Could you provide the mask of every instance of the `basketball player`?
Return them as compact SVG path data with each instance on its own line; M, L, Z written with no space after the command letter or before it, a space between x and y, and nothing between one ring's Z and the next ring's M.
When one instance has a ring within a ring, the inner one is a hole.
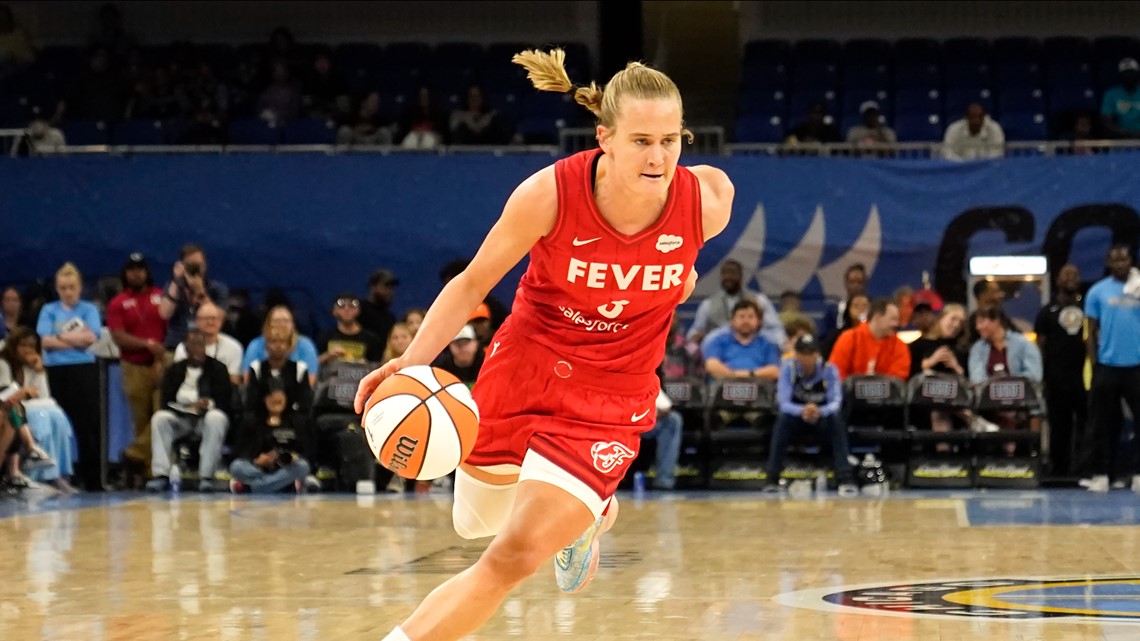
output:
M665 74L632 62L603 88L592 85L574 90L574 99L596 115L599 148L563 159L529 177L514 192L470 265L443 288L406 353L362 379L354 402L358 413L380 382L402 368L430 363L454 336L494 285L529 252L531 262L519 285L511 314L494 336L473 393L480 411L480 432L474 450L456 473L453 526L463 538L496 537L474 565L436 588L384 641L454 641L480 628L512 590L554 556L557 583L565 592L580 590L597 570L598 536L613 524L617 511L612 495L638 451L641 433L653 428L659 383L656 373L676 305L686 299L697 281L693 266L699 248L728 224L734 188L723 171L707 166L678 167L682 138L687 138L679 90ZM573 89L565 70L563 50L529 51L514 56L539 90L565 92Z

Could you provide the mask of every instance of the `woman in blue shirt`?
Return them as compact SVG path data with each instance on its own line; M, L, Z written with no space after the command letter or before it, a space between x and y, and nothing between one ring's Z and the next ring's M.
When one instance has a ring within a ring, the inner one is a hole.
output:
M310 338L297 333L293 316L289 308L283 305L278 305L270 309L263 324L263 334L252 340L245 350L242 362L242 371L246 377L252 363L256 360L264 361L267 357L265 346L265 335L271 327L279 327L285 329L294 337L293 344L289 359L305 363L309 373L311 385L315 386L320 365L316 346Z
M55 283L60 300L43 305L36 326L36 332L40 337L49 386L57 403L72 420L78 446L77 477L88 491L101 489L100 468L100 431L99 372L95 355L87 351L96 341L102 325L98 309L91 302L80 300L82 285L81 274L73 263L64 264L56 274Z

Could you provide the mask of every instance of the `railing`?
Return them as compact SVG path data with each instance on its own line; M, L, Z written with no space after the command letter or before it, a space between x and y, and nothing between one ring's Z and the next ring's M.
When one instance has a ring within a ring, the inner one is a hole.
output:
M725 145L725 155L755 155L789 157L802 156L886 158L905 159L929 159L942 157L942 144L937 142L903 143L866 146L843 143L836 144L798 143L793 145L776 143L733 143ZM1110 153L1134 153L1140 151L1140 140L1083 140L1079 141L1031 141L1009 142L1005 144L1005 157L1057 156L1088 155Z

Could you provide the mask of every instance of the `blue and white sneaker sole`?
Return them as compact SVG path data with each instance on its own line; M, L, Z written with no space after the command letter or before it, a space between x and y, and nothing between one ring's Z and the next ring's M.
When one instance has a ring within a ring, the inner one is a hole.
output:
M557 554L554 559L556 583L561 591L569 593L577 592L586 586L597 570L600 554L597 536L604 517L600 517L576 540Z

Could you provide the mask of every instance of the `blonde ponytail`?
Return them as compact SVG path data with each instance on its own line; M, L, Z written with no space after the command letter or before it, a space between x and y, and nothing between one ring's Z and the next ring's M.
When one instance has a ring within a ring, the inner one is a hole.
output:
M562 93L569 92L573 87L564 66L565 54L563 49L555 48L548 52L543 52L539 50L527 50L513 56L512 62L526 68L528 78L538 90Z

